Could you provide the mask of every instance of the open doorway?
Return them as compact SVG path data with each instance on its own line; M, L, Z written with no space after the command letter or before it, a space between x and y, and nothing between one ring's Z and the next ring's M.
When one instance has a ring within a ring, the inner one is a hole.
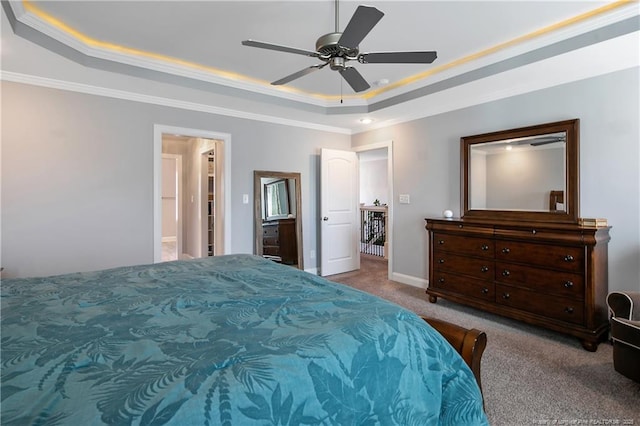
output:
M359 165L360 228L359 248L361 269L374 268L378 270L385 267L389 280L392 275L392 222L393 178L392 141L362 146L353 149L357 152Z
M230 135L188 129L167 127L155 125L154 130L154 262L219 255L227 253L230 248L230 215L228 211L230 204L228 198L230 182L225 173L229 169L230 143Z

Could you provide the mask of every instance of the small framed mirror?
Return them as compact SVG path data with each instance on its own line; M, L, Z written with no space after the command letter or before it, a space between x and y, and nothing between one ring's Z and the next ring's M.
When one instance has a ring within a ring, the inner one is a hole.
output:
M461 138L461 189L463 213L464 218L516 220L578 223L579 212L579 119L568 120L471 136Z
M255 254L280 263L303 269L303 257L300 178L299 172L254 171L254 198Z

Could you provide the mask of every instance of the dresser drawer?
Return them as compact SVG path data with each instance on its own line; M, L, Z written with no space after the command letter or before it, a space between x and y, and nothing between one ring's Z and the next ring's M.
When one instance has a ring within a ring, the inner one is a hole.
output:
M493 258L494 254L494 241L489 238L483 238L453 235L444 233L434 233L433 238L433 242L434 250L452 252L458 254L464 254L474 256Z
M495 287L493 282L466 277L439 271L434 271L433 278L433 282L429 282L429 287L435 289L440 289L447 292L456 293L470 297L479 298L491 301L495 301Z
M495 256L497 260L512 262L526 263L534 265L580 273L584 270L585 259L584 258L584 248L580 247L560 246L504 240L497 240L496 246Z
M263 237L277 237L279 230L277 225L267 226L263 226Z
M269 246L265 245L266 246L263 246L263 255L279 256L280 254L280 247L276 246Z
M584 300L584 276L564 271L555 271L517 264L512 263L496 262L495 267L495 280L501 283L527 288L534 291L545 294L553 294L580 300Z
M264 246L271 245L279 246L279 241L277 237L275 236L265 236L263 239L263 244Z
M494 233L493 227L487 226L474 225L455 221L440 223L435 223L431 225L432 230L437 233L440 232L444 232L458 234L464 234L468 236L472 236L492 238Z
M493 280L494 276L494 263L492 259L488 258L477 258L461 256L440 250L436 250L433 257L434 267L436 270L472 276L479 279L488 280Z
M515 308L543 316L577 324L582 324L584 320L584 306L582 301L559 297L545 295L537 292L505 285L496 284L496 303Z

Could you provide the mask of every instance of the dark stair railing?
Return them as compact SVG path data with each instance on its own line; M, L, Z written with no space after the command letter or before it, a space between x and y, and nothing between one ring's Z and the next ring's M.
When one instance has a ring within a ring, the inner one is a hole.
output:
M360 252L364 254L368 254L374 256L385 257L386 230L387 214L387 206L360 206L361 215Z

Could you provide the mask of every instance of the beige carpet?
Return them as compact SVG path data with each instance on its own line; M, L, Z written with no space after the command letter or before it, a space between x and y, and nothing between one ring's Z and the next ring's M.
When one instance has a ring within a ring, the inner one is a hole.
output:
M640 385L615 372L612 365L612 346L603 342L595 353L584 350L577 339L463 306L441 299L435 304L430 303L423 289L387 280L387 265L385 261L363 256L360 271L327 277L333 281L343 283L392 301L417 313L443 319L470 328L476 328L487 332L488 341L482 364L482 380L487 414L491 424L496 426L545 425L640 425Z

